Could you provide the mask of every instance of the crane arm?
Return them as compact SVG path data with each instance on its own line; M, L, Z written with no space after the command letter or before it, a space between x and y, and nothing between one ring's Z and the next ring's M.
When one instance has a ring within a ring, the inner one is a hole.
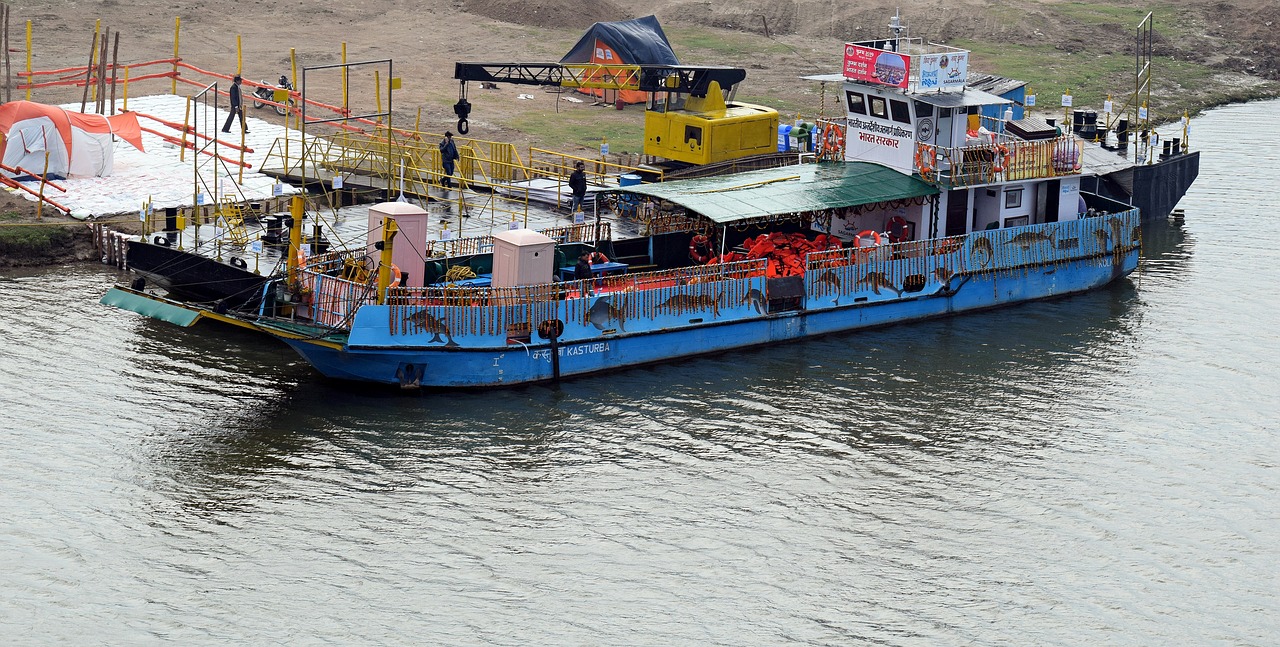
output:
M705 97L713 81L721 88L731 92L746 76L745 69L720 66L651 65L609 65L585 63L502 63L456 62L454 78L460 81L460 99L454 106L460 133L468 133L467 119L472 108L466 97L467 82L472 81L580 88L630 90L646 92L671 92Z

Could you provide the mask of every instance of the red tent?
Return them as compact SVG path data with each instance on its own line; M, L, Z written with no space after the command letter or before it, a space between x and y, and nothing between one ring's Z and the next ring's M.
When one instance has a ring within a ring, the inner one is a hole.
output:
M47 158L47 175L55 177L80 176L102 176L111 174L113 161L113 134L143 151L141 131L136 115L128 112L111 116L71 112L59 107L25 101L13 101L0 106L0 132L3 136L3 164L11 168L21 167L32 174L39 175L45 171Z

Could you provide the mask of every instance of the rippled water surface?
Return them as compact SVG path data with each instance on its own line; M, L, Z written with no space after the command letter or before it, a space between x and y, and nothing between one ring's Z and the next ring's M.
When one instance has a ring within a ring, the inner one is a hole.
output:
M1186 218L1147 225L1141 269L1131 279L1087 295L956 318L622 372L568 383L473 394L405 395L356 390L320 379L286 347L248 333L212 326L181 329L96 304L117 275L94 265L0 274L0 565L0 634L11 644L147 643L165 639L204 643L754 645L942 644L1273 645L1280 642L1280 336L1276 324L1280 275L1280 200L1270 188L1280 164L1280 139L1271 123L1280 101L1221 108L1193 121L1192 142L1203 151L1201 179L1182 203ZM1237 142L1249 132L1254 159Z

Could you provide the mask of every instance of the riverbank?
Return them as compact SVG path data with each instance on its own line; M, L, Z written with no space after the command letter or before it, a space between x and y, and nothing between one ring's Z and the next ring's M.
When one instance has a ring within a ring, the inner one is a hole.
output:
M63 214L56 209L45 208L37 218L36 203L0 190L0 268L48 266L99 260L100 254L95 248L91 225ZM139 226L137 222L114 221L109 225L112 229L125 233L139 234Z

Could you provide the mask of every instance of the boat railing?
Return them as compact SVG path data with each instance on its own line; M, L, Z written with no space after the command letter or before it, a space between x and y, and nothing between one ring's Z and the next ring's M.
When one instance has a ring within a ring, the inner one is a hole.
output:
M467 335L527 337L550 321L560 320L566 326L572 322L582 326L603 299L618 321L651 319L658 315L705 306L715 309L736 307L752 300L751 289L762 291L766 268L766 259L753 259L747 261L602 277L596 280L594 295L585 290L585 281L571 281L505 288L469 287L389 288L387 295L391 334L441 333L456 337Z
M311 319L314 323L338 330L350 330L351 320L358 308L377 302L377 281L370 280L359 282L326 273L309 264L307 268L299 272L301 301L295 309L295 316ZM335 263L340 267L342 262L328 260L322 267Z
M540 300L562 300L571 294L575 294L581 282L574 280L560 282L503 288L447 285L435 285L420 287L388 287L387 300L388 304L426 304L450 306L468 306L483 302L530 302ZM733 281L765 274L765 259L752 260L596 277L594 291L601 293L641 292L659 287L694 285L724 281Z
M1114 263L1117 254L1131 251L1140 244L1139 210L1128 209L1094 216L1051 223L1043 223L974 232L966 235L869 247L857 247L810 253L806 262L806 288L809 295L816 298L870 292L883 298L906 295L924 290L930 284L937 286L950 284L951 278L968 274L1017 273L1071 260L1091 259L1100 264Z
M1064 135L1053 139L1033 141L999 137L992 141L953 147L937 147L917 142L916 157L916 168L924 180L955 189L1014 181L1040 179L1079 175L1081 171L1082 140L1071 135Z
M441 240L427 240L424 255L426 259L450 258L457 256L470 256L492 252L493 235L480 236ZM611 223L607 221L596 223L573 224L536 230L560 244L582 242L592 242L612 239Z

